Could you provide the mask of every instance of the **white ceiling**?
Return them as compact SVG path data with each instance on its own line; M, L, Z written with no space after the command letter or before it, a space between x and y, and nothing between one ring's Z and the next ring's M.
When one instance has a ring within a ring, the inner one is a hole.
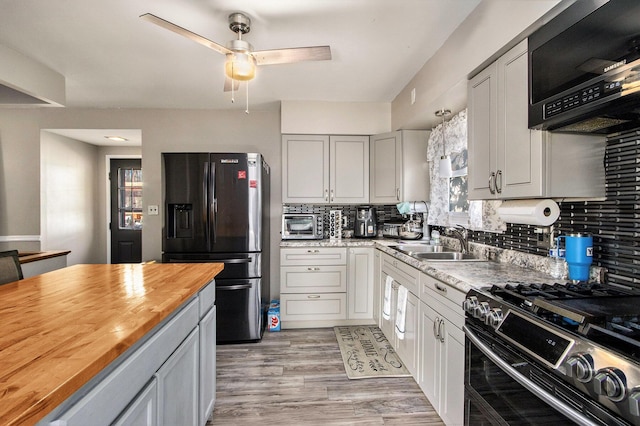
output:
M139 18L141 14L149 12L224 45L236 36L228 28L227 17L232 11L244 11L252 18L252 30L244 38L258 50L330 44L333 56L332 61L310 62L259 67L258 76L249 85L250 108L277 107L279 100L310 100L368 102L390 102L481 0L128 0L0 0L0 43L55 70L66 77L66 107L129 108L174 108L217 109L244 108L244 89L237 95L235 105L230 102L231 93L223 93L223 55Z
M231 103L231 94L223 92L223 55L139 18L141 14L152 13L223 45L236 37L228 28L228 14L242 10L252 18L251 32L243 37L257 50L323 45L331 45L332 60L259 67L257 78L249 83L250 109L277 108L280 100L307 100L365 102L391 102L437 49L477 5L479 0L126 0L0 0L0 43L48 67L64 76L66 81L66 107L113 108L245 109L245 87L241 86L235 103ZM140 131L133 129L47 129L52 132L96 145L134 146L142 144ZM127 142L113 142L104 138L110 134L127 137Z

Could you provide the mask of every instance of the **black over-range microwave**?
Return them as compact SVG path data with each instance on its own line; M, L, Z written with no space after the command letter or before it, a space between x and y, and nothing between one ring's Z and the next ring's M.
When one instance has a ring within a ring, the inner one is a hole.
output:
M529 36L529 127L562 132L609 134L640 127L640 0L578 0Z

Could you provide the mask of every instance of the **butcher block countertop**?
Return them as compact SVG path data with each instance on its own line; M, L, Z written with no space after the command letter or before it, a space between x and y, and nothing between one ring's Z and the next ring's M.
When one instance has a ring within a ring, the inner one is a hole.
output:
M60 404L178 308L193 297L223 269L223 265L209 263L193 264L164 264L76 265L0 286L0 425L34 424Z

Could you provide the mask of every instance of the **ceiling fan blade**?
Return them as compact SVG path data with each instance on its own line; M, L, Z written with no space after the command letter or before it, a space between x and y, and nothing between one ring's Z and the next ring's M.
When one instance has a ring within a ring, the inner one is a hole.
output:
M306 61L331 60L331 53L330 46L313 46L311 47L287 48L281 49L257 51L252 53L258 65L266 65L292 63Z
M218 52L224 54L232 53L232 51L223 46L195 33L152 14L147 13L140 16L140 18L181 35Z
M232 83L233 85L233 91L237 91L239 87L239 81L231 79L231 78L225 76L224 88L224 92L228 92L232 90Z

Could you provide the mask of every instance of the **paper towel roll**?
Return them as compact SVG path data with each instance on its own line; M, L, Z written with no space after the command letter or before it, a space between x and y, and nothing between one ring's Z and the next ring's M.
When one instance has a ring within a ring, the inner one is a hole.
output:
M558 218L560 214L560 209L556 202L550 199L534 199L530 200L520 200L504 201L498 209L498 213L505 222L512 223L546 226L552 225Z

